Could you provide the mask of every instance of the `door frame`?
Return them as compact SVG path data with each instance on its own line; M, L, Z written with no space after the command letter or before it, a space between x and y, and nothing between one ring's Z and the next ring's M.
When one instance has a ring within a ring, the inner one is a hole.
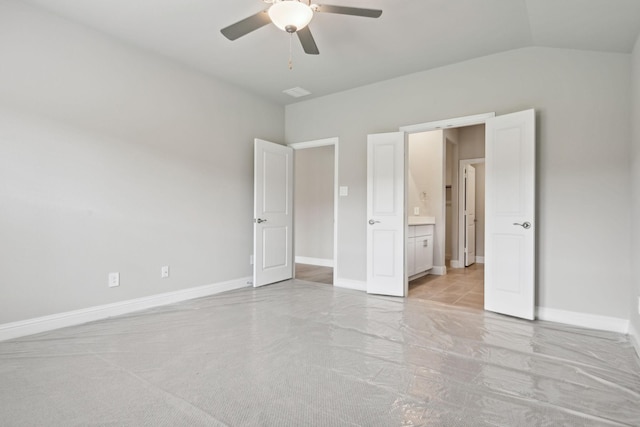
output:
M473 115L416 124L402 126L398 129L408 134L427 132L437 130L442 130L485 124L488 119L493 119L496 115L495 111ZM407 177L408 171L407 162L405 162L405 193L408 191L408 181ZM446 139L444 145L443 167L446 169ZM460 179L456 176L457 182L455 183L459 197L461 192L460 189ZM460 238L461 234L458 230L458 253L461 249L460 243ZM465 261L460 259L460 255L458 255L457 265L453 266L457 267ZM446 207L446 191L444 191L442 203ZM442 229L446 231L446 215L444 215L444 222ZM443 271L437 274L446 274L446 265ZM461 204L458 196L458 212ZM405 216L409 213L406 211ZM458 219L460 222L460 214Z
M336 137L320 139L288 144L294 151L294 164L295 162L295 152L299 150L313 148L328 146L334 146L334 198L333 202L334 206L333 221L333 286L338 278L338 220L339 188L339 138ZM294 210L293 242L293 253L294 279L295 277L295 214L295 207ZM295 188L295 172L294 174L294 190Z
M458 181L460 184L458 188L458 249L457 268L464 268L464 235L463 231L465 226L464 221L464 192L460 191L462 187L464 168L467 165L471 165L481 163L485 163L485 158L477 158L473 159L467 159L459 160ZM477 229L476 231L476 237L477 235Z

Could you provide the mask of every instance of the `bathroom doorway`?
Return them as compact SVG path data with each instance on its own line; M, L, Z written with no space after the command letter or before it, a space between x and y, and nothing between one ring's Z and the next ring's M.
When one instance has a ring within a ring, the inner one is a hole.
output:
M436 173L435 177L442 177L440 184L441 191L436 202L427 194L427 207L433 207L443 212L440 227L436 227L436 242L438 233L444 233L441 239L443 246L433 248L442 254L442 265L422 277L414 278L409 283L409 296L442 303L480 309L484 306L484 150L485 127L483 124L441 130L442 157L438 162L444 171ZM469 194L465 198L465 189L470 189L464 171L466 167L469 172L472 166L475 180L473 195ZM470 200L475 201L475 217L465 209ZM410 204L409 215L414 213Z

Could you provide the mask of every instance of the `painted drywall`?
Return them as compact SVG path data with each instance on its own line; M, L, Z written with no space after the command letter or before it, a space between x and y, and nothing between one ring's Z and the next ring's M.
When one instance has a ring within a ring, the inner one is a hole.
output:
M485 124L480 125L468 126L459 128L459 160L485 158Z
M451 167L451 186L450 190L451 202L451 206L446 206L445 213L447 219L446 224L448 230L445 231L445 255L447 251L448 244L450 253L445 256L450 256L450 259L457 261L459 248L459 228L458 224L459 218L458 214L459 208L459 184L458 180L459 166L459 128L444 129L444 137L448 147L446 153L445 163L447 164L447 168ZM450 211L448 214L447 209Z
M485 124L469 126L459 128L458 151L458 156L460 160L481 159L485 158ZM471 164L476 168L476 248L476 256L484 257L484 163L475 163Z
M339 222L338 261L341 278L364 282L366 275L366 134L397 130L401 126L487 112L501 114L533 108L537 110L537 187L538 216L537 305L553 309L629 319L630 256L628 251L614 249L630 247L630 185L629 164L631 55L546 48L525 48L484 57L286 106L286 139L290 142L318 139L331 136L340 136L340 185L349 185L349 196L341 199L338 217Z
M631 330L635 337L635 342L638 353L640 356L640 313L639 315L640 306L640 225L637 220L640 218L640 36L639 36L632 55L632 115L631 119L632 127L631 158L632 206L632 240L631 262L632 276L632 282L630 294L630 308Z
M334 211L334 145L295 150L295 192L294 196L295 240L295 253L296 257L314 258L329 261L333 261Z
M252 249L253 137L283 142L284 137L284 109L226 84L21 2L0 1L0 15L0 223L0 261L3 273L0 282L0 324L250 276L249 256ZM120 287L107 288L108 272L120 272ZM160 280L160 267L170 265L170 278Z
M450 260L453 254L452 249L452 232L455 227L453 220L453 213L452 209L453 199L453 190L452 183L454 180L453 175L454 153L454 145L452 142L445 140L445 259ZM453 258L457 259L457 256ZM455 180L457 181L457 176Z
M408 196L410 212L413 216L415 206L420 209L419 216L435 216L434 243L434 257L433 261L434 267L445 267L445 211L443 202L444 196L444 181L445 177L444 164L444 141L442 129L434 131L410 134L408 140Z
M476 256L484 257L485 227L485 217L484 213L485 209L485 163L474 163L473 165L476 171L476 190L475 194L476 208L476 235L475 246Z

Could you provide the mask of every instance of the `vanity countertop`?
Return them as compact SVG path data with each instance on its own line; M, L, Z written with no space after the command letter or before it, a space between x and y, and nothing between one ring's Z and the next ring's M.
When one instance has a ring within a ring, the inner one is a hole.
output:
M435 217L427 216L409 216L408 219L408 224L409 226L416 225L426 225L435 224Z

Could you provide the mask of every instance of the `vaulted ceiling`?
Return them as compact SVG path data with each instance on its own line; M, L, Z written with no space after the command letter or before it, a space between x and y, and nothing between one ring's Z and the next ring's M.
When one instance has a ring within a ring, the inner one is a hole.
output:
M238 85L280 104L298 101L281 91L298 86L311 91L307 99L395 77L495 53L524 47L539 46L625 53L630 53L640 30L640 0L327 0L328 4L379 9L383 10L382 16L376 19L330 14L316 14L309 26L320 51L320 55L305 55L296 37L293 41L293 70L288 69L290 35L270 24L234 41L229 41L220 33L220 29L268 7L262 0L23 0L104 32L126 42L168 57L209 74Z

